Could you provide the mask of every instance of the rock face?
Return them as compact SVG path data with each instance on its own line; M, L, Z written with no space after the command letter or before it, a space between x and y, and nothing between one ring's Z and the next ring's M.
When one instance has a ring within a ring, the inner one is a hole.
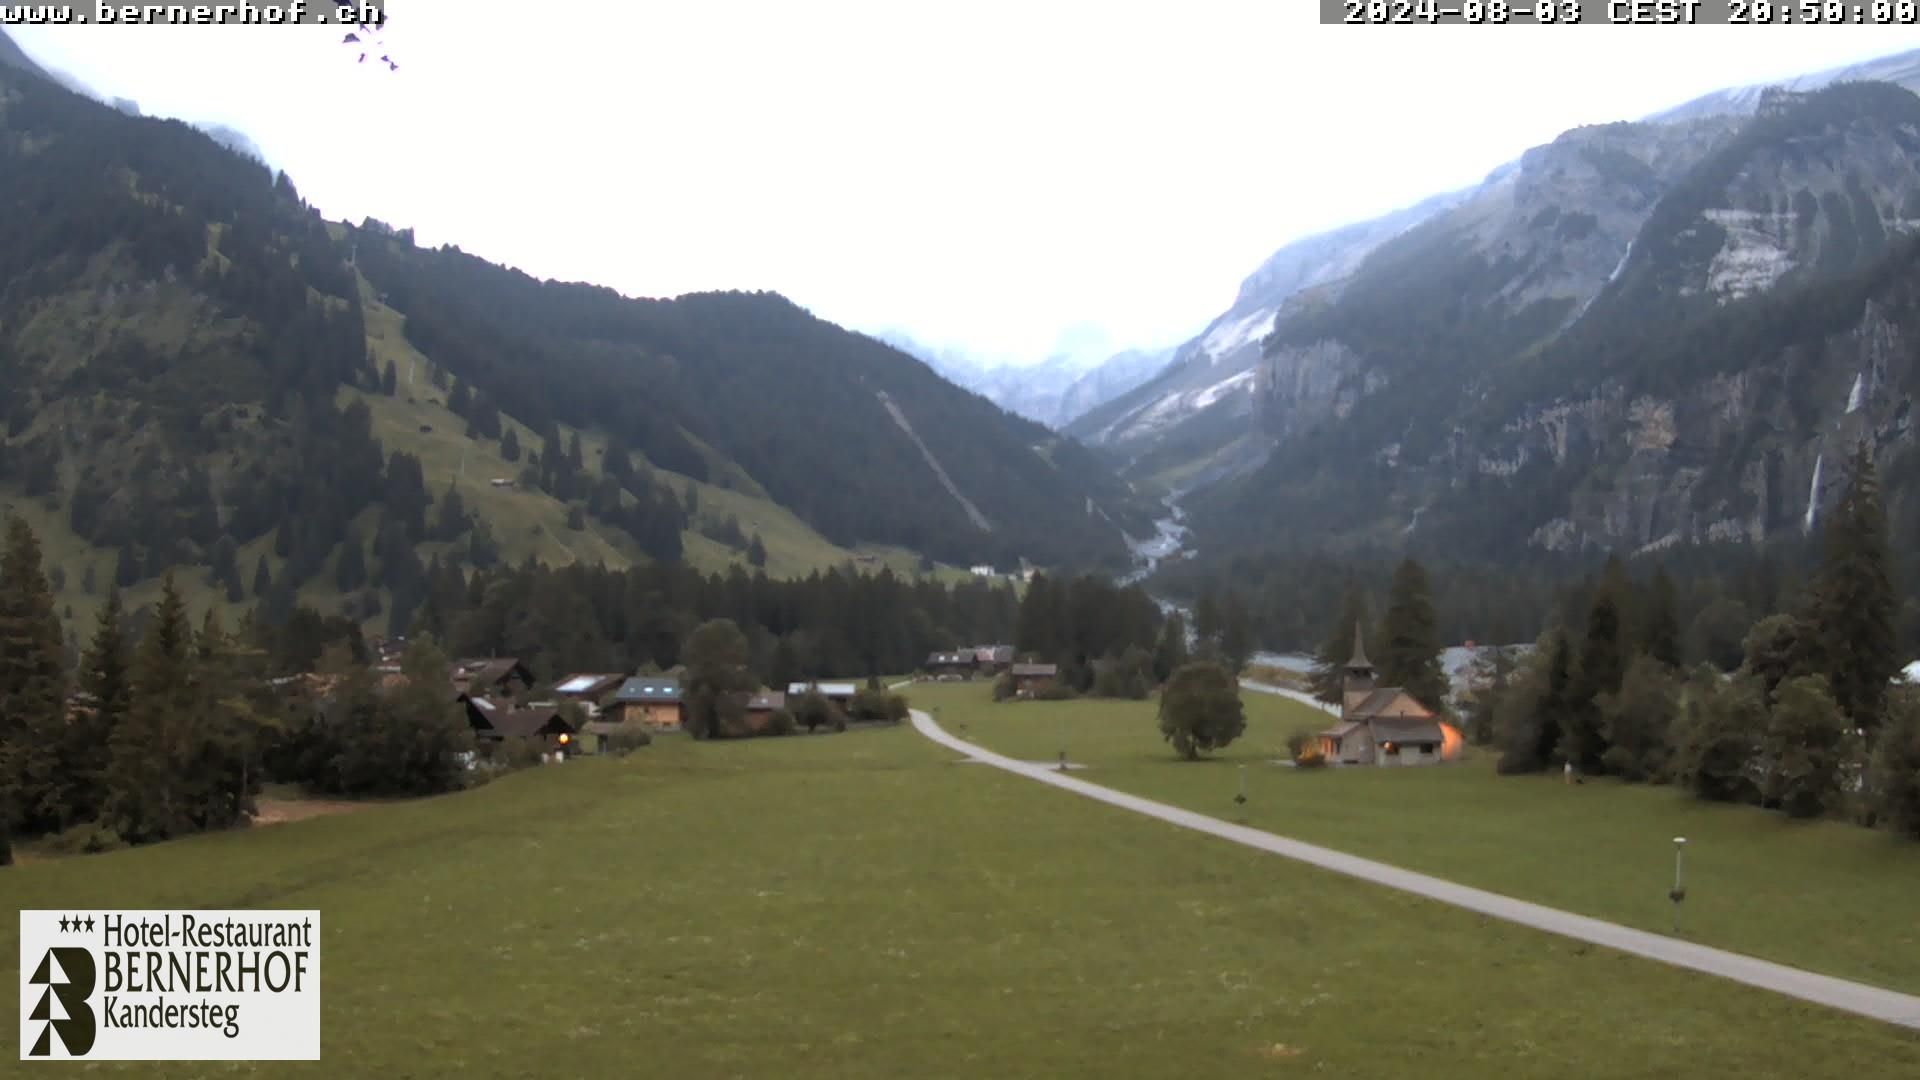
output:
M1843 461L1862 440L1891 468L1908 453L1920 315L1920 97L1890 84L1839 83L1819 92L1754 92L1678 112L1678 119L1575 129L1367 248L1350 274L1306 284L1278 302L1245 403L1246 427L1266 452L1241 457L1264 465L1193 499L1202 542L1261 543L1285 534L1535 548L1639 550L1710 541L1752 541L1807 528L1837 491ZM1156 396L1087 435L1096 442L1153 436L1159 443L1133 452L1134 475L1180 473L1169 443L1195 456L1214 452L1183 433L1178 416L1214 406L1168 374L1147 387ZM1224 340L1255 310L1215 324ZM1218 446L1246 439L1231 429L1214 433ZM1887 69L1920 72L1911 58Z

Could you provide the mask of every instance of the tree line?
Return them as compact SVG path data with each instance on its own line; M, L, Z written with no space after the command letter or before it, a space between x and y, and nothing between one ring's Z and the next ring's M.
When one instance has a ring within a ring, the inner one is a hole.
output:
M1634 584L1616 559L1588 589L1584 617L1551 625L1524 658L1495 657L1481 671L1488 686L1474 696L1468 720L1468 736L1498 747L1501 772L1520 774L1558 766L1584 774L1677 785L1703 799L1749 803L1800 817L1834 814L1920 836L1920 688L1894 681L1901 670L1887 524L1872 458L1863 444L1849 463L1845 494L1823 528L1821 565L1784 608L1753 623L1742 640L1739 664L1730 673L1711 663L1685 666L1668 583L1658 573L1646 587Z

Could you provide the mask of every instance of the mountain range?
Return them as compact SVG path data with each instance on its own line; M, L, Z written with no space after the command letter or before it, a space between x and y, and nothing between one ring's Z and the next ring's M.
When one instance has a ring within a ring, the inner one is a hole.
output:
M1093 409L1137 387L1159 373L1173 357L1172 350L1127 350L1102 358L1084 353L1059 353L1034 364L987 363L960 349L934 349L897 330L874 335L880 340L922 360L948 380L984 396L1006 410L1058 430Z
M1743 543L1803 535L1838 492L1839 461L1864 440L1885 472L1897 529L1920 538L1920 504L1897 483L1918 467L1909 416L1920 321L1913 299L1920 209L1920 51L1794 79L1788 86L1723 90L1646 120L1577 128L1493 171L1482 184L1284 247L1246 281L1236 302L1154 379L1078 417L1064 429L1105 455L1142 491L1183 493L1202 547L1221 554L1289 546L1331 551L1424 546L1505 559L1529 552L1659 551L1677 544Z
M117 580L139 604L170 569L203 601L315 607L404 622L432 565L486 566L503 561L621 565L662 559L792 577L847 564L908 575L956 565L1126 566L1128 536L1151 532L1144 505L1083 447L949 383L912 356L824 321L775 294L718 293L645 301L586 284L538 280L448 247L419 248L406 229L325 220L238 138L110 107L61 85L28 63L0 64L0 158L10 182L0 194L0 498L43 537L62 605L88 608Z

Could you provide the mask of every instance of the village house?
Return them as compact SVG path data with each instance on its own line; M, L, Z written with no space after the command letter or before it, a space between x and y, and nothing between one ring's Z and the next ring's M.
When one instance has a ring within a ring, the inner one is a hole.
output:
M1011 665L1010 671L1015 697L1032 697L1041 690L1053 684L1059 674L1057 664L1023 663L1016 663Z
M535 741L543 751L573 752L573 741L578 732L558 707L546 706L515 709L495 706L482 711L487 726L475 729L475 738L484 743L499 744L509 739L523 739Z
M517 659L510 658L474 658L455 661L450 676L452 684L458 692L514 698L533 686L535 681L532 671Z
M747 696L744 708L744 713L746 728L750 734L761 734L767 729L775 712L785 708L786 694L772 691L762 691Z
M1015 657L1015 648L1010 645L980 645L973 648L975 671L982 675L995 675L1012 665Z
M1429 709L1400 687L1376 687L1374 669L1365 655L1359 628L1356 624L1355 650L1344 671L1341 722L1319 733L1320 748L1328 761L1349 765L1428 765L1442 762L1448 740L1440 722Z
M849 708L858 689L857 684L852 682L791 682L784 693L789 697L801 697L811 692L816 693L825 698L843 711Z
M604 713L611 720L624 723L645 723L656 732L676 732L684 730L684 705L679 681L669 675L632 676L625 680L614 694Z
M603 702L626 681L627 676L620 674L604 674L582 673L566 676L554 688L553 693L563 700L580 705L589 717L596 717L600 714Z
M935 652L929 655L925 665L926 672L937 680L969 679L974 675L976 668L976 658L974 650L952 652Z

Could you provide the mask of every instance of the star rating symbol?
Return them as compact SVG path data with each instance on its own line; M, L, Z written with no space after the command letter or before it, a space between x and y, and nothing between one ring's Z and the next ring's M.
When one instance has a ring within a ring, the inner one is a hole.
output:
M95 922L90 916L84 919L77 915L70 918L63 915L58 923L61 933L85 931L90 932L94 929Z

